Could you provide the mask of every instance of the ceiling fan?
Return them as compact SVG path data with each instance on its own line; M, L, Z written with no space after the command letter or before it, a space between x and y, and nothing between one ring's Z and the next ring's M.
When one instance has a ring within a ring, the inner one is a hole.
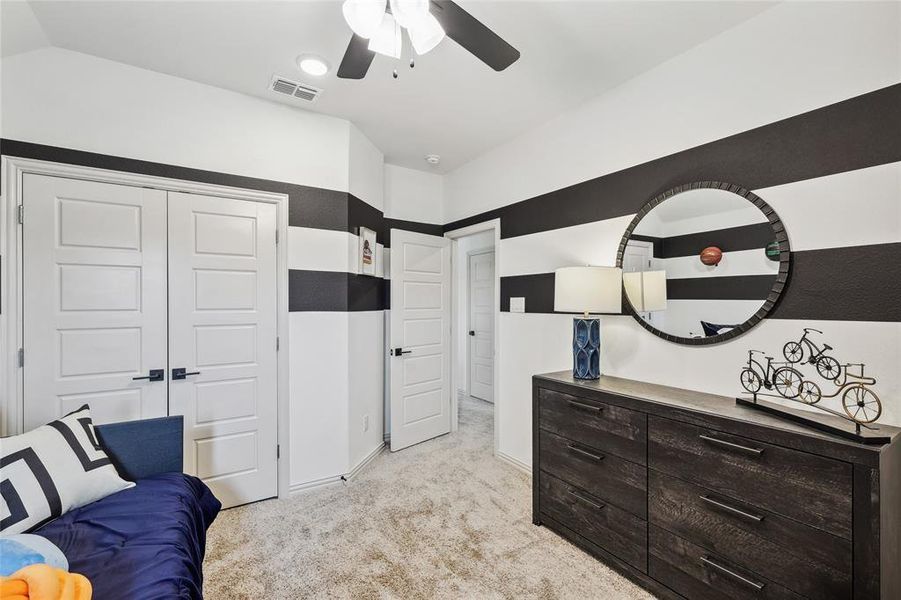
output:
M363 79L377 53L400 59L402 46L402 31L406 30L416 54L422 55L434 48L446 35L496 71L503 71L520 57L520 52L451 0L345 0L342 9L345 19L354 32L337 72L338 78L351 79Z

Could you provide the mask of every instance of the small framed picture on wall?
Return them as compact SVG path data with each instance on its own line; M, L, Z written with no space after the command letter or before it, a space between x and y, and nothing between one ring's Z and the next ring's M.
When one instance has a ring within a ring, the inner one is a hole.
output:
M376 232L364 227L359 227L359 254L358 259L359 263L359 274L376 276Z

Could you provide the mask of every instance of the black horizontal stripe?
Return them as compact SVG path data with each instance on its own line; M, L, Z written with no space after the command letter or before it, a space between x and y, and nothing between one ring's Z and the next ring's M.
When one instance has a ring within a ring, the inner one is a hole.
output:
M691 278L667 279L667 298L673 300L701 299L708 300L765 300L770 293L777 276L773 275L714 276Z
M884 244L793 252L791 276L775 308L766 318L782 319L901 322L901 243ZM772 284L773 275L756 276L681 279L668 280L668 294L671 299L695 297L715 297L733 299L764 299ZM501 277L501 311L509 312L510 297L525 297L525 313L554 313L554 273ZM716 289L717 296L701 296L697 290L705 284L695 282L710 282L711 290ZM745 294L743 286L753 286L754 294ZM771 282L764 291L764 278Z
M672 258L688 256L697 256L705 248L709 246L715 246L724 252L740 251L758 249L762 252L766 245L775 240L776 235L771 224L767 222L696 233L654 239L654 258ZM633 236L636 239L647 239L646 236Z
M444 229L449 231L497 218L501 219L501 238L509 238L618 217L638 212L645 203L667 190L694 181L725 181L754 190L900 161L901 155L901 83L625 169L447 224Z
M296 312L348 312L385 310L385 280L377 277L344 272L301 270L289 270L289 312Z
M442 225L404 220L385 217L383 228L383 233L385 247L390 247L390 229L398 229L442 237L444 233Z
M0 144L0 153L6 156L12 156L153 176L261 191L286 194L289 198L289 225L341 231L347 231L347 193L328 189L167 164L7 139L1 139Z
M811 250L792 253L792 268L788 283L779 302L770 317L782 319L901 322L901 243L871 245Z

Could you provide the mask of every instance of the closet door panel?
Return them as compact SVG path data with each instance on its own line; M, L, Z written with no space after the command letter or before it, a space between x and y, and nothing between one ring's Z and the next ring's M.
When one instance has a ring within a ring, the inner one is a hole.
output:
M233 506L277 495L277 471L276 258L276 207L270 204L181 193L169 193L169 247L170 369L185 369L185 378L170 378L170 412L185 417L185 471L204 479L225 506Z
M89 181L26 174L23 179L24 202L23 247L24 273L24 426L27 431L87 404L91 407L95 424L167 415L167 383L134 378L146 377L151 369L167 368L166 301L166 195L164 191Z

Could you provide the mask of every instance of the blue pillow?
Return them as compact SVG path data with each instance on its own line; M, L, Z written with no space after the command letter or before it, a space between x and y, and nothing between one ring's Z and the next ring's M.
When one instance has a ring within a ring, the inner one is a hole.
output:
M24 567L32 564L43 563L67 571L68 567L67 559L60 549L44 537L31 534L17 534L9 536L0 537L0 576L9 576Z

